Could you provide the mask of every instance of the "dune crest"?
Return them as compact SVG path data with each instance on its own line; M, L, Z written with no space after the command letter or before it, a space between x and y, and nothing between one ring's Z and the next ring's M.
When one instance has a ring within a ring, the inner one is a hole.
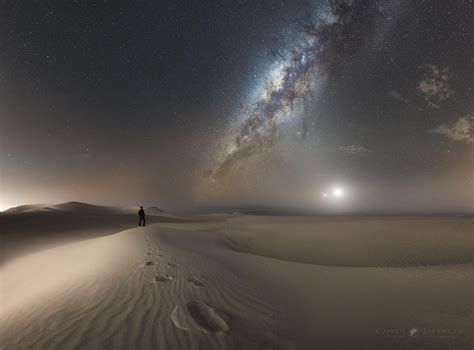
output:
M175 221L162 221L143 227L136 227L113 234L74 242L13 258L1 267L2 285L2 306L0 314L0 347L7 349L97 349L101 348L124 349L156 348L161 349L320 349L400 349L410 340L413 347L437 350L465 348L474 340L469 330L474 316L467 302L471 299L474 262L410 266L379 266L398 260L405 264L412 251L415 263L434 258L453 262L472 248L470 238L472 218L417 218L379 219L378 225L363 219L334 219L299 217L266 217L223 215ZM410 331L414 329L455 329L457 335L443 338L411 336ZM390 230L412 223L418 228L409 235L396 234ZM385 329L403 329L410 338L386 337ZM34 214L50 218L51 213L43 212ZM314 263L327 260L327 265ZM385 243L378 239L385 234ZM85 216L92 221L93 215ZM459 243L450 243L453 238Z
M60 211L69 212L98 214L102 213L117 214L136 214L139 208L138 206L119 207L113 206L96 205L80 202L73 201L57 204L37 204L23 205L7 209L3 213L11 214L40 212L49 211ZM155 206L145 208L147 215L156 215L167 214L165 211Z

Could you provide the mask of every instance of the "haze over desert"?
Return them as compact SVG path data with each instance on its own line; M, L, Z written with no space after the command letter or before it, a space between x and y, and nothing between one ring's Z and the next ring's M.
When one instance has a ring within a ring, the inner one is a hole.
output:
M474 0L147 0L125 1L89 0L4 0L0 2L0 350L284 350L474 350L474 110Z

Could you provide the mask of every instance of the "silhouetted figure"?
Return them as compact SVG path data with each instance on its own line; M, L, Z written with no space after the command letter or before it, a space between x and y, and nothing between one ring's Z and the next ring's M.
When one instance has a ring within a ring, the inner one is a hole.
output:
M142 206L140 206L140 208L138 212L139 220L139 226L146 226L145 221L145 212Z

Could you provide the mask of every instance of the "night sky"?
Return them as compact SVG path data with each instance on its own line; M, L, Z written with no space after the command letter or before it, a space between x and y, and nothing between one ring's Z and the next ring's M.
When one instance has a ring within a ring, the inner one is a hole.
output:
M323 0L129 1L125 5L118 1L5 1L0 2L0 209L27 203L58 203L72 200L115 205L155 205L174 211L272 208L320 213L332 212L395 213L473 212L474 81L474 3L468 0L426 0L330 1Z

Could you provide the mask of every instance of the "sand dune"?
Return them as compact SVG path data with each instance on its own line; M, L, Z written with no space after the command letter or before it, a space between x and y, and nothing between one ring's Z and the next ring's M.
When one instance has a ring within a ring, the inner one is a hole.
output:
M474 264L466 258L472 250L472 218L334 218L227 216L193 221L159 222L144 228L133 228L115 234L75 242L9 260L1 269L2 291L0 346L7 349L466 349L473 345L471 308Z
M138 208L130 207L126 208L99 206L76 202L70 202L56 205L44 204L22 206L10 209L0 214L0 265L12 258L63 244L106 235L137 226L137 214ZM159 212L159 208L153 207L147 214L148 223L161 222L181 222L187 219L163 212Z
M136 214L139 208L138 206L121 207L96 205L79 202L65 202L67 203L55 204L42 204L22 205L8 209L2 213L0 215L5 214L33 212L58 211L95 214L105 213L116 214ZM145 210L147 215L163 215L168 213L155 206L146 207Z
M42 203L44 204L39 204L23 205L15 207L10 208L4 211L5 212L0 212L0 215L4 214L19 213L33 211L40 210L48 207L52 205L50 204L46 204Z
M255 291L232 275L226 276L216 262L189 254L182 255L179 249L161 243L156 231L149 229L133 229L110 236L80 242L48 250L18 259L2 268L2 280L7 287L4 291L1 321L2 325L2 343L5 348L12 349L36 348L45 349L62 348L66 349L79 348L91 349L104 348L161 348L165 349L184 348L253 348L272 341L268 328L272 307L258 298ZM208 285L197 288L189 284L188 279L210 278L215 277ZM233 315L234 328L232 334L227 334L231 320L224 321L221 309L228 309ZM158 258L159 251L164 252L164 257Z
M472 262L474 247L474 226L472 217L343 217L333 218L297 217L255 217L250 228L246 223L246 218L235 219L223 228L223 240L233 250L291 261L329 266L366 267L391 267L460 264Z

